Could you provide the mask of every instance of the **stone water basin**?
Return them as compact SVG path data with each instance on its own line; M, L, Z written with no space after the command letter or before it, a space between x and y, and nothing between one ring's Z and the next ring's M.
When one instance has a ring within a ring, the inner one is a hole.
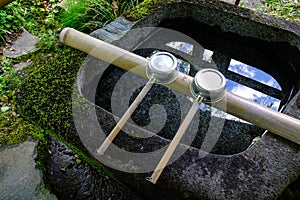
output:
M83 143L93 156L108 167L121 181L138 192L146 199L244 199L250 197L254 199L277 199L284 189L300 175L299 146L247 122L221 112L204 104L200 104L198 113L189 127L170 164L166 167L156 186L145 179L151 174L177 130L191 104L191 99L164 86L155 84L132 116L130 120L114 141L114 146L109 148L104 156L95 154L96 150L137 95L147 80L134 75L90 56L86 60L78 74L77 85L80 95L87 99L89 103L75 107L75 120L81 124L76 127ZM200 69L210 67L215 68L222 72L227 79L227 90L266 106L300 119L300 112L296 102L298 96L300 63L300 40L299 25L254 15L251 11L234 7L228 4L212 1L208 4L204 1L185 1L178 3L158 5L151 14L132 22L122 17L103 28L94 32L93 36L108 41L142 56L149 57L155 50L172 52L181 62L180 70L193 76ZM293 32L291 26L298 28ZM76 120L76 113L81 115ZM152 29L146 27L161 27ZM133 31L137 29L144 31Z

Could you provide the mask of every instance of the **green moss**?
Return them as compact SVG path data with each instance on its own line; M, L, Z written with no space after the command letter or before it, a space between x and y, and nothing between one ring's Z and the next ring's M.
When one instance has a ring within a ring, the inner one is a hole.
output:
M43 140L40 140L40 141L37 147L37 158L36 156L35 161L40 170L42 170L44 172L48 171L47 170L47 166L50 155L50 154L48 150L47 140L46 137L47 133L45 133L45 131L42 132L43 136Z
M8 144L15 144L24 141L29 135L32 136L33 139L45 140L44 138L43 131L37 127L29 123L24 121L22 120L24 119L19 119L23 121L22 122L19 123L18 127L9 134L9 137Z
M74 141L79 142L77 138L71 134L75 132L72 123L72 112L71 97L78 69L86 56L84 53L69 47L64 47L58 56L52 58L50 54L40 54L36 56L36 60L34 61L34 65L26 69L23 73L25 74L29 74L22 82L17 94L18 109L21 115L25 117L28 120L36 123L43 128L50 131L58 134L67 141Z
M44 135L42 130L38 127L26 121L23 118L17 117L14 111L13 112L1 113L0 116L0 147L6 144L14 144L19 143L24 141L30 136L34 139L41 140L39 141L44 141Z
M176 2L181 2L181 0L144 0L144 1L132 9L128 12L123 15L129 20L132 21L136 21L144 17L149 15L159 8L159 7L163 6Z
M135 21L142 18L143 17L149 15L154 8L153 9L153 5L155 5L157 1L158 0L144 0L144 1L132 9L128 12L123 15L128 19L132 21Z
M275 0L265 0L264 3L265 4L258 4L258 8L256 10L259 12L282 19L294 22L300 23L300 6L298 2L289 1Z
M51 54L40 54L36 56L36 60L34 65L24 70L23 74L29 74L23 81L17 93L18 97L18 109L21 115L29 121L33 122L47 131L47 133L65 144L77 154L81 159L100 170L106 173L107 175L112 176L97 160L88 156L88 153L82 145L80 140L76 133L76 130L73 124L72 109L72 99L71 99L76 76L79 69L86 56L84 53L69 47L64 47L59 55L55 58L51 58ZM49 155L44 145L39 145L38 156L36 160L37 164L43 169Z

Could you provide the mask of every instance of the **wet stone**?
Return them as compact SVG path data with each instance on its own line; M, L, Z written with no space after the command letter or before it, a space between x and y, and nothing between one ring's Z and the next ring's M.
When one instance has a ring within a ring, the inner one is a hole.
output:
M37 142L33 141L27 141L20 144L0 148L0 189L1 199L21 199L44 200L54 200L57 198L47 190L44 185L42 172L38 169L35 162Z
M133 200L142 200L137 195L132 192L127 188L105 174L86 163L81 161L75 153L65 145L51 137L49 137L48 142L49 146L48 149L51 153L48 162L47 170L45 174L46 183L50 186L53 193L60 199L75 199L73 200L82 199L88 200L103 199Z

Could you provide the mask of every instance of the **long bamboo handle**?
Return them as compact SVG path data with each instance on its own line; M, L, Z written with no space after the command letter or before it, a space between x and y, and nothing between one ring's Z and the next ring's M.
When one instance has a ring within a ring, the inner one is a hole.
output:
M143 99L147 94L153 85L153 84L155 80L154 79L150 79L143 88L139 94L135 99L133 103L132 103L124 114L118 122L117 124L105 140L102 144L97 150L97 153L100 154L104 154L104 153L117 135L118 135L119 131L121 130L132 114L136 109Z
M186 131L194 116L198 110L199 108L199 103L201 103L202 99L202 98L199 100L195 100L192 105L192 106L186 116L179 128L177 132L172 140L163 156L158 164L155 169L151 176L148 180L154 184L157 182L160 176L164 169L167 165L171 157L174 153L179 143Z
M294 118L261 105L233 94L229 92L225 92L225 98L221 101L213 105L215 107L258 126L290 140L300 145L300 120ZM146 78L146 73L147 59L110 44L70 28L64 28L60 35L60 40L67 45L87 53L97 58L113 64L119 67ZM176 80L170 84L166 85L168 87L189 96L193 97L189 89L190 85L193 80L193 77L179 72ZM223 107L226 103L226 109Z

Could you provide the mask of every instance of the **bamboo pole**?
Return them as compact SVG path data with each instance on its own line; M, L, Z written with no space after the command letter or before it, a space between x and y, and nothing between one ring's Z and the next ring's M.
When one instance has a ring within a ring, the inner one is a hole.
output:
M179 143L186 131L194 116L198 110L199 106L203 99L202 97L199 97L193 102L192 106L186 116L179 128L177 132L172 140L163 156L158 164L155 169L151 176L148 180L154 184L155 185L159 178L164 169L167 165L170 159L174 153Z
M103 155L104 153L117 135L118 135L119 131L121 130L132 114L136 109L143 99L147 94L152 87L155 80L154 78L153 78L148 81L134 101L127 110L121 118L117 124L102 144L96 151L98 154Z
M225 92L225 96L224 99L217 103L213 104L213 106L228 113L261 127L298 144L300 144L300 120L278 112L254 102L233 94L229 92ZM146 73L147 59L110 44L70 28L64 28L60 35L60 40L67 45L87 53L97 58L113 64L121 68L132 71L131 72L141 76L147 78ZM190 85L193 80L193 77L179 72L176 80L170 84L165 85L170 88L183 93L186 95L193 97L189 89ZM224 104L226 104L226 109L224 110Z

